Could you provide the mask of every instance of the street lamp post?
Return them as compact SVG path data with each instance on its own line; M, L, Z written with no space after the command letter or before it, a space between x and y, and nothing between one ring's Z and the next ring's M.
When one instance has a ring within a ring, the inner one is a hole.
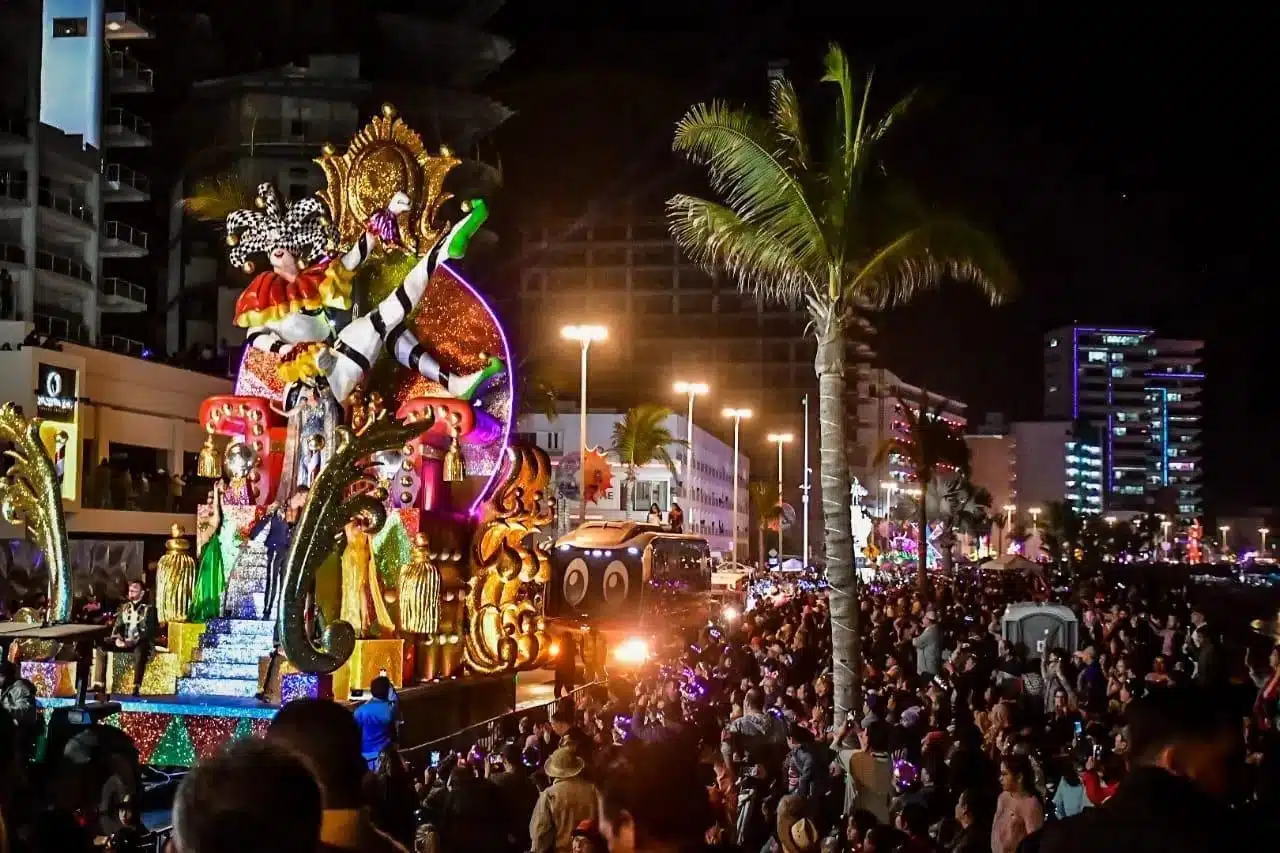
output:
M1258 531L1261 537L1261 546L1260 553L1265 555L1267 551L1267 537L1270 532L1269 528L1265 527L1260 527Z
M1228 536L1230 529L1230 525L1222 525L1218 528L1221 535L1221 550L1225 556L1228 552Z
M737 561L738 525L739 495L739 452L740 424L743 419L749 419L752 415L752 411L747 408L724 408L723 416L733 419L734 428L734 445L732 497L732 521L731 550L732 560L736 567Z
M810 485L811 473L809 461L810 438L809 421L809 395L805 394L803 398L804 424L803 459L802 502L802 537L803 541L802 552L802 559L806 569L810 564L810 546L809 541L810 529Z
M1040 507L1032 507L1027 509L1033 520L1033 533L1037 538L1039 537L1038 524L1038 518L1042 510Z
M789 443L795 439L792 433L769 433L766 440L777 444L778 452L778 478L777 482L779 495L778 532L778 568L781 569L783 558L783 539L782 508L784 504L783 495L783 445ZM763 553L760 559L764 560Z
M587 393L588 355L591 342L604 341L607 337L607 328L600 325L570 325L562 328L561 333L564 339L580 342L581 351L580 376L580 457L580 524L585 523L587 508L586 456L587 448Z
M693 420L695 399L698 395L709 393L709 387L706 383L678 381L673 386L676 393L688 395L687 418L687 431L685 455L685 496L692 510L693 492L694 425Z
M1163 542L1164 546L1168 546L1170 542L1169 537L1169 533L1172 523L1171 521L1166 519L1161 522Z
M886 494L882 515L886 519L888 519L892 506L892 495L897 490L898 486L897 482L890 480L881 483L881 488L885 490Z
M1005 540L1006 530L1011 526L1013 513L1017 510L1016 505L1012 504L1007 504L1002 507L1005 513L1005 523L1001 530L1000 542L1001 556L1006 552Z

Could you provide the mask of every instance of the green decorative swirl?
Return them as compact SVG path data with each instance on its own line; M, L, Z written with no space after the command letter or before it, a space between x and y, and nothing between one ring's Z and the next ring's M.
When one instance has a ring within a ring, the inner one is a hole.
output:
M374 481L369 472L371 456L377 452L398 449L433 425L430 418L408 423L381 418L360 435L354 436L344 428L340 428L336 451L318 475L310 490L308 499L293 533L285 568L284 595L279 620L281 645L289 661L300 671L316 673L332 672L340 667L354 652L356 636L354 626L340 620L332 621L326 629L322 645L318 648L307 634L305 622L307 595L313 587L317 571L339 545L345 525L357 515L366 514L373 523L369 532L374 533L386 522L385 495L373 488Z
M68 539L60 486L54 465L39 435L40 419L26 419L18 407L6 402L0 409L0 440L11 442L13 447L5 451L12 463L5 477L0 479L0 510L8 522L25 524L43 553L48 567L48 608L44 617L48 623L58 624L70 622L72 598Z

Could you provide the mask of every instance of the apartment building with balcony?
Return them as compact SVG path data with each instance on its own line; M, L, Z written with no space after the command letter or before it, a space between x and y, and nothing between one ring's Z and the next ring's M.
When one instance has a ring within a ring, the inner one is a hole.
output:
M1186 522L1203 514L1201 483L1200 394L1205 377L1200 368L1203 341L1167 338L1148 328L1113 328L1070 326L1053 330L1045 335L1045 417L1078 422L1097 432L1102 450L1105 512L1121 516L1153 511L1170 514Z
M147 293L126 264L117 266L117 260L145 257L149 238L118 215L116 202L145 199L145 182L111 156L126 137L130 146L146 145L145 123L111 104L116 66L131 92L145 91L150 71L127 59L123 46L128 40L151 37L135 7L103 0L47 0L6 4L0 22L11 34L18 58L4 83L4 115L0 116L0 267L6 278L4 300L8 318L32 323L37 331L60 339L129 350L140 349L140 342L114 333L112 315L146 311Z
M882 483L893 482L906 489L913 474L906 461L891 453L880 465L875 464L878 449L890 439L909 439L906 411L918 412L923 403L929 411L937 410L941 418L961 434L965 431L967 405L963 402L909 383L887 368L880 367L867 370L859 385L855 418L850 418L850 464L853 475L859 478L868 492L874 494Z

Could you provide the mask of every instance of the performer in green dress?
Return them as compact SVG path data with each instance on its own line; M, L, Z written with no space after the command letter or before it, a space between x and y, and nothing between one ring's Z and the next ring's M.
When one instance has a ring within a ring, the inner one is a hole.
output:
M223 596L227 582L220 539L223 516L221 510L222 480L215 482L209 501L211 511L205 524L211 526L212 532L200 554L194 591L188 614L189 622L205 622L222 616Z

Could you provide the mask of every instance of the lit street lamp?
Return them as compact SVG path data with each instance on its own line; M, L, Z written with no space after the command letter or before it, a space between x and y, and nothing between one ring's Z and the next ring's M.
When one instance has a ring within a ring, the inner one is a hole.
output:
M1270 532L1269 528L1265 527L1260 527L1258 531L1261 537L1261 546L1260 553L1265 555L1267 548L1267 537Z
M1224 554L1228 553L1228 536L1230 529L1230 525L1222 525L1218 528L1221 535L1221 549Z
M676 393L688 395L687 424L687 433L685 455L685 482L684 489L686 500L692 502L693 496L694 427L693 423L694 405L696 396L709 393L709 387L706 383L678 381L673 386Z
M1000 551L1002 555L1006 552L1005 544L1005 530L1011 526L1013 514L1017 508L1015 504L1005 504L1002 508L1005 513L1005 524L1001 527L1000 544Z
M585 523L587 508L586 456L587 446L587 386L588 354L591 343L606 340L608 332L606 327L599 325L570 325L562 328L561 334L564 339L580 342L581 348L580 385L580 463L581 498L580 523Z
M770 433L767 437L768 441L778 444L778 478L777 482L779 495L778 530L778 568L781 569L783 557L783 529L782 508L784 504L783 497L783 445L794 440L793 433ZM766 557L762 553L761 557L762 565Z
M887 519L891 511L892 505L892 497L894 492L898 489L898 485L896 481L888 480L890 481L884 481L880 484L882 489L886 490L886 495L883 509L882 516Z
M741 420L752 417L752 411L747 408L725 408L722 413L724 417L732 418L734 426L734 455L733 462L731 554L733 563L737 565L738 517L739 499L738 495L739 481L739 437Z
M1033 522L1033 534L1037 537L1039 536L1038 525L1038 518L1042 510L1039 506L1028 508L1028 513L1032 516Z

